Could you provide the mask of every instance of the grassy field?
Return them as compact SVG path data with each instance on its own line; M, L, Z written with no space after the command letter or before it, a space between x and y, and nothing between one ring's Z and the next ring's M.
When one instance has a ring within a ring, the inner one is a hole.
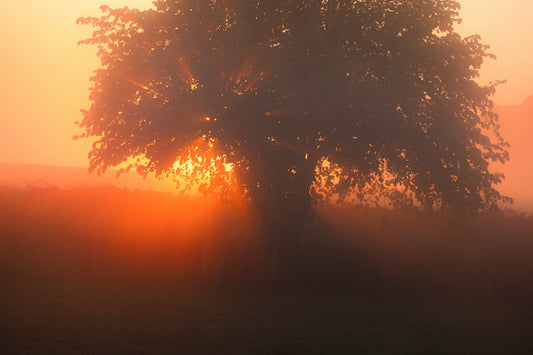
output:
M0 348L3 353L229 353L261 353L474 354L533 353L533 223L529 216L481 216L469 221L451 221L443 217L353 208L322 210L308 221L296 263L298 267L290 283L276 289L257 281L259 256L252 214L236 207L229 209L171 195L110 189L82 188L67 190L48 188L17 191L9 189L0 190L0 283Z
M531 353L533 346L531 339L533 328L526 315L513 308L489 310L486 304L469 304L438 302L427 303L383 298L370 298L347 294L317 292L283 293L185 291L174 287L155 287L148 285L97 285L87 283L57 287L24 287L4 289L1 298L2 321L0 343L5 353L280 353L421 353L463 354L484 353L502 354L517 353Z

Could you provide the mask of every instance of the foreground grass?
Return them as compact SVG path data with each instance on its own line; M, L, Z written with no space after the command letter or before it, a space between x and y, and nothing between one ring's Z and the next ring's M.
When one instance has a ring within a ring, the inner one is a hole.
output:
M516 309L484 304L435 302L418 302L323 292L243 292L195 290L184 291L174 287L166 286L102 284L75 284L50 287L42 285L12 287L2 291L1 301L0 345L4 353L231 353L441 353L446 354L471 353L530 353L533 349L531 338L533 327L525 314Z

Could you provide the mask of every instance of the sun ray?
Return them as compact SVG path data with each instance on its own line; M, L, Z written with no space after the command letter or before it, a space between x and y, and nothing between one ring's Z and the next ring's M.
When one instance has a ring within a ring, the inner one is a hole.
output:
M262 73L258 73L255 77L250 80L248 84L244 90L244 92L248 92L249 91L253 88L254 88L257 83L262 80Z

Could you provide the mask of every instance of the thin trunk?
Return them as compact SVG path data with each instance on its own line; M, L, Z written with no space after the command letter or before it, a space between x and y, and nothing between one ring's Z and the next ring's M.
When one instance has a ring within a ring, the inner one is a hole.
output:
M290 197L284 197L278 196L278 204L274 204L274 208L269 215L267 230L269 234L265 236L269 239L268 257L269 263L269 280L271 285L283 286L292 281L296 275L296 271L298 268L300 245L305 220L311 208L311 198L309 193L310 187L314 179L314 169L315 165L303 158L300 168L300 173L295 176L293 182L293 187Z

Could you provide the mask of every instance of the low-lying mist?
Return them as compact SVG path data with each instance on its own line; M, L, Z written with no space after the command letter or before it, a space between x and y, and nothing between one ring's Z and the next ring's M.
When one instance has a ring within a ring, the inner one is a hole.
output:
M34 188L0 190L0 276L4 284L62 284L101 281L150 285L171 284L177 287L200 287L219 289L254 289L266 287L263 278L264 256L262 252L265 236L261 236L257 215L250 206L233 202L215 202L211 200L144 191L130 191L113 187L80 187L68 189ZM429 215L414 211L397 211L357 206L325 206L315 208L307 219L291 271L282 287L309 290L315 289L410 297L450 297L467 299L528 301L533 295L533 239L533 219L527 215L515 213L482 214L460 219L438 214Z

